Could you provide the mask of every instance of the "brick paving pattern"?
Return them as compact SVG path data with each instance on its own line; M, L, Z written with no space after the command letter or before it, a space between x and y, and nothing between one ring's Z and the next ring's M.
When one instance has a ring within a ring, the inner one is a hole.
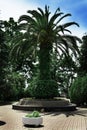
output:
M38 127L31 127L27 126L25 127L22 123L22 116L24 116L27 112L25 111L13 110L11 105L2 105L4 106L0 106L0 121L3 121L7 124L3 125L0 125L0 130L87 130L87 108L78 108L78 110L73 112L60 112L46 113L42 113L43 118L43 122L42 126Z

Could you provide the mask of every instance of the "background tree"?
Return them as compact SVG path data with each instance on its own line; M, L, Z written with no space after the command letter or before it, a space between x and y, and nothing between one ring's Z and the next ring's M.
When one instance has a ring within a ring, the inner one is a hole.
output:
M86 35L82 37L82 41L81 50L81 54L79 60L80 65L78 73L78 75L83 76L87 74L87 35Z
M65 14L65 16L62 12L61 13L59 8L55 11L54 15L50 17L50 14L49 7L45 6L45 11L44 11L40 8L39 7L37 12L37 10L29 10L28 13L30 15L22 15L19 19L19 25L22 32L23 32L21 37L21 34L20 36L15 38L14 41L16 43L11 51L12 56L20 57L20 54L22 54L26 57L27 56L32 55L32 59L34 57L36 64L38 61L38 65L37 76L35 76L31 84L31 85L30 89L34 97L39 98L52 98L56 96L57 96L58 87L56 81L52 79L51 74L51 66L52 62L51 55L53 52L57 55L60 55L61 53L66 56L65 57L69 56L69 55L71 51L76 55L78 54L79 50L77 45L77 41L81 41L75 36L69 35L65 35L65 32L67 32L71 33L67 28L72 25L77 25L78 27L78 24L74 22L65 23L60 25L60 23L65 17L70 16L72 15L70 14Z
M25 84L25 80L24 76L19 72L23 72L22 67L18 68L19 64L20 65L19 61L14 63L11 61L10 56L10 51L13 45L12 39L17 35L19 35L20 32L18 32L17 23L18 22L15 22L13 18L10 18L9 21L0 21L1 24L0 25L1 28L0 33L0 71L1 75L0 80L0 85L1 91L0 100L4 101L15 100L19 99L19 98L23 97L24 93Z
M70 89L70 97L71 101L79 105L87 105L87 35L86 35L82 37L82 44L80 48L80 52L81 52L79 57L79 61L78 74L76 79L72 84L71 88ZM79 94L78 92L79 90Z
M2 28L0 25L0 92L1 92L0 96L0 100L4 99L3 98L3 93L5 89L6 85L6 77L7 71L6 71L8 64L8 47L5 42L5 36L3 30L2 32Z
M19 29L18 22L15 21L14 18L10 17L8 21L3 21L2 23L3 29L5 33L5 37L6 43L9 47L9 52L10 54L10 51L14 45L16 43L13 42L13 38L14 39L23 35L23 32L20 32ZM9 54L9 59L10 66L12 71L19 71L23 73L29 72L29 75L32 75L32 73L34 66L32 62L35 60L32 58L32 55L26 55L26 58L23 52L18 58L19 59L14 61L13 57L12 60Z
M59 87L60 94L66 95L68 98L69 94L69 89L71 86L71 85L75 78L77 73L78 68L76 62L76 60L72 58L74 56L70 57L72 56L68 56L67 58L63 55L62 55L59 57L55 57L55 55L53 55L52 60L52 71L51 69L52 73L51 71L52 75L52 78L56 80L58 84L58 89Z
M5 34L5 41L9 48L9 54L10 52L10 51L12 47L14 42L12 42L14 37L17 35L19 35L20 32L19 31L18 24L11 16L8 21L2 21L2 24L3 30ZM14 70L13 69L15 70L15 67L16 69L19 64L18 61L16 64L16 61L13 65L13 63L10 59L10 56L9 58L9 66L12 67L12 66L14 67L10 70Z

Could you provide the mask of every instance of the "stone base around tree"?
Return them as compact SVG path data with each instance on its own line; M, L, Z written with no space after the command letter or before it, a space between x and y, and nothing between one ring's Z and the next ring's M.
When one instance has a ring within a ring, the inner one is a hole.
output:
M76 110L76 104L69 103L71 102L69 100L64 98L62 99L52 99L54 100L50 99L52 100L48 99L40 99L42 100L38 99L34 99L25 98L21 99L18 103L13 104L12 107L14 109L20 110L33 111L33 110L44 111L48 112L51 111L72 111Z

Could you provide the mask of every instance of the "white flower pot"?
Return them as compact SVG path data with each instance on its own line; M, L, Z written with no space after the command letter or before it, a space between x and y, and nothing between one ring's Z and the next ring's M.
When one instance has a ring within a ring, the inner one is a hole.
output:
M27 117L23 116L22 119L23 124L26 125L33 125L38 126L42 124L43 122L43 118L41 117Z

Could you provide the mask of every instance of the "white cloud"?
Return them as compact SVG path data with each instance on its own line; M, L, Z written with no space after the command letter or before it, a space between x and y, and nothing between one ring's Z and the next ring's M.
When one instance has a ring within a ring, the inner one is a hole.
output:
M20 15L25 14L27 10L36 9L37 9L38 5L37 3L32 3L31 1L27 2L29 3L25 2L25 0L0 0L0 19L7 20L10 18L8 17L12 17L17 20L18 19Z

